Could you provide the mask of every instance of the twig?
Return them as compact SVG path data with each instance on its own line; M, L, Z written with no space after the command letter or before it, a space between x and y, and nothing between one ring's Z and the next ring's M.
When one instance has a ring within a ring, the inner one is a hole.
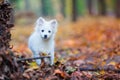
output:
M101 70L105 71L109 72L107 71L112 71L116 73L120 73L120 69L108 69L110 68L106 69L98 69L100 68L92 69L84 68L80 68L80 71L103 71Z
M38 57L28 58L23 58L17 59L17 62L30 60L42 59L45 58L50 58L50 56L42 56Z

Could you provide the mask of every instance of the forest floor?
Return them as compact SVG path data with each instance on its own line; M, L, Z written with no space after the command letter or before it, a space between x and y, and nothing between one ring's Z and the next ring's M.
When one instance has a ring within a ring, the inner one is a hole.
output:
M44 64L39 67L34 63L36 62L24 62L27 64L24 68L23 75L24 76L26 80L43 80L41 79L48 80L70 80L68 79L75 80L120 80L120 20L113 18L104 17L100 17L98 18L82 18L76 22L67 24L68 23L64 23L61 25L59 25L58 30L56 37L56 41L55 60L55 65L51 67L47 65ZM31 56L31 52L28 48L27 45L27 41L30 34L32 33L33 29L33 25L23 26L16 25L13 29L12 32L12 40L11 44L13 44L13 51L15 51L15 54L20 56L29 57ZM84 70L89 70L87 71Z

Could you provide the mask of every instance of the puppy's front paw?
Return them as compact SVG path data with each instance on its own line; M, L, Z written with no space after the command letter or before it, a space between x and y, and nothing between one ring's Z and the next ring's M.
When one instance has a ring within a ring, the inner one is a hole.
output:
M41 60L36 60L37 65L40 66L41 62Z
M53 66L54 64L55 63L50 63L50 66Z
M54 59L51 59L50 61L50 65L53 66L54 64Z

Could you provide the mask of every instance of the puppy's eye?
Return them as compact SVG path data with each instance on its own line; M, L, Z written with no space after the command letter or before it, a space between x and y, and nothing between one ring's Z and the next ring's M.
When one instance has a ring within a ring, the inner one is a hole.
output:
M47 31L50 33L51 33L51 31Z
M44 30L41 30L41 32L44 32Z

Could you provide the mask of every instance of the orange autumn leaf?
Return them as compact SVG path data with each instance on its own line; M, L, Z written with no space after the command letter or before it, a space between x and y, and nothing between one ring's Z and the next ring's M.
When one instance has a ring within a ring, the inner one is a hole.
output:
M118 63L114 66L118 69L120 69L120 63Z
M67 74L59 69L56 69L53 74L55 75L58 74L62 77L65 78L68 76Z

